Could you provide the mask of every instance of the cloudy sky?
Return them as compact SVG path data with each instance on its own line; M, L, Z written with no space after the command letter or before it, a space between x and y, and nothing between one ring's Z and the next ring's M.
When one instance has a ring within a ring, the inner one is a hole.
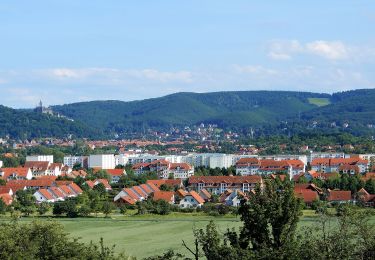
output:
M0 104L18 108L35 106L41 98L48 105L102 99L133 100L161 96L171 93L184 91L205 92L227 90L292 90L322 92L331 92L362 88L375 88L375 1L349 0L282 1L278 0L251 1L191 0L187 1L163 0L158 1L82 0L41 0L29 1L14 0L0 2Z

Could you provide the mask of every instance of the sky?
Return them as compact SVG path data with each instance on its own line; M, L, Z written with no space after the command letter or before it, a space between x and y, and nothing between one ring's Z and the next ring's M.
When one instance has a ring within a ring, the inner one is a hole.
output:
M39 0L29 1L0 1L0 104L16 108L34 108L40 100L49 105L95 100L136 100L157 97L177 92L202 92L248 90L286 90L330 93L362 88L375 88L375 0L317 0L313 1L281 0L248 1L198 0L181 1L165 0L152 1L140 0L135 1L113 0Z

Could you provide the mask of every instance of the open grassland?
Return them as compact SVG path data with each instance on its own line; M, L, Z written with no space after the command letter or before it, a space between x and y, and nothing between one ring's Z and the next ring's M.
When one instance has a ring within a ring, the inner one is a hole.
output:
M308 98L309 103L317 106L320 107L328 105L331 103L329 99L330 98Z
M224 233L227 228L234 228L237 230L242 224L239 218L232 215L227 215L224 217L215 217L204 215L200 213L173 213L166 216L153 215L133 216L112 215L111 218L105 218L101 215L97 218L78 218L74 219L64 218L52 218L62 224L72 237L80 237L82 242L98 242L102 236L106 245L111 245L116 244L115 252L125 252L126 254L135 256L139 259L152 255L161 254L169 249L172 249L187 255L189 254L182 245L182 239L189 245L193 246L193 228L203 228L213 219L219 228L220 232ZM305 210L304 214L299 223L299 228L317 225L318 217L312 210ZM21 218L21 221L30 221L34 219L45 220L49 218L33 217ZM9 217L3 218L0 221L9 221ZM372 221L375 223L375 216Z

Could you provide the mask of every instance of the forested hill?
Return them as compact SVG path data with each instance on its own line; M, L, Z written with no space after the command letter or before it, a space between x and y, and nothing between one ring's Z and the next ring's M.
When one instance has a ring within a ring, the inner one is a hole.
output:
M145 129L168 130L173 126L189 126L205 123L217 124L221 128L240 130L246 132L251 128L255 129L257 134L264 135L302 133L306 131L319 131L328 132L346 131L356 134L375 134L375 89L358 90L336 93L331 95L306 92L276 91L244 91L201 93L178 93L157 98L129 102L117 101L97 101L76 103L52 107L54 111L73 119L74 122L56 117L36 113L31 110L17 110L0 106L0 136L9 135L15 138L46 137L50 136L63 137L72 134L77 137L100 138L129 132L142 133Z
M32 111L22 110L17 110L6 107L0 105L0 138L8 135L12 138L20 139L24 139L40 137L58 137L62 138L72 134L75 137L100 137L102 131L94 130L80 122L74 122L53 116L36 113Z
M308 100L312 98L323 99L329 99L331 95L302 92L270 91L236 91L234 92L194 93L178 93L158 98L148 99L140 101L125 102L117 101L96 101L71 104L53 107L54 110L62 114L96 128L102 128L110 132L118 132L148 128L168 128L172 126L181 126L198 124L202 122L216 124L225 128L238 128L255 126L265 124L275 124L288 117L295 117L304 112L309 111L317 107Z

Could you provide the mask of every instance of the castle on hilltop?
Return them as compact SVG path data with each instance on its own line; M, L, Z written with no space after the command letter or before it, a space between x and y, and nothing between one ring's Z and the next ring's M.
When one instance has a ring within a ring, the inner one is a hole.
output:
M40 101L38 106L34 109L35 112L45 114L54 115L54 114L53 110L49 107L44 107L42 103L42 101Z

